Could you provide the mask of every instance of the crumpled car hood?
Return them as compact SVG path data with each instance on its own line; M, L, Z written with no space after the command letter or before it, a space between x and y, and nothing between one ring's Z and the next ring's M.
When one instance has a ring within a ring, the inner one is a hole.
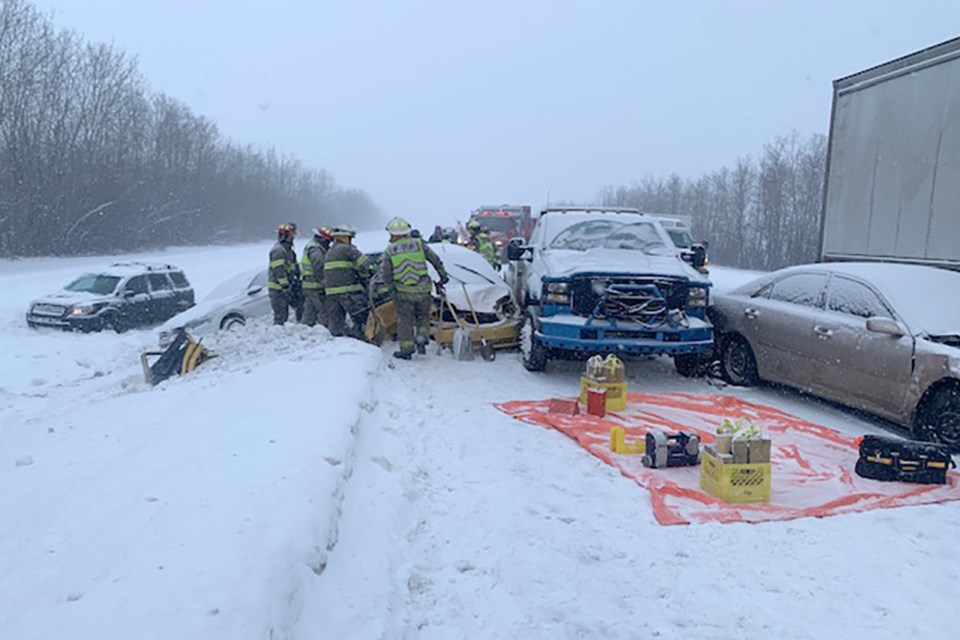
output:
M495 313L497 302L506 297L510 297L510 289L504 284L496 284L492 285L482 284L465 284L466 291L456 279L452 279L445 287L446 296L450 303L461 313L469 313L471 303L476 313Z
M679 259L675 254L665 255L651 255L638 251L599 248L585 251L551 249L543 252L542 259L546 268L545 277L566 277L581 273L597 273L659 275L684 278L693 282L709 283L709 279Z

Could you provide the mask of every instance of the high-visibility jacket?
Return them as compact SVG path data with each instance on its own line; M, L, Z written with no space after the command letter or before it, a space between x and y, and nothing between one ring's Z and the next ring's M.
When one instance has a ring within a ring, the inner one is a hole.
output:
M298 271L296 254L291 244L278 241L272 248L269 255L268 289L277 290L286 290L290 288L292 280L297 277Z
M390 243L381 262L382 281L400 294L430 294L432 286L427 265L428 260L437 271L442 282L447 280L445 269L436 253L426 246L420 238L403 237Z
M364 292L366 283L370 276L368 257L351 244L335 241L326 252L323 268L324 278L324 289L327 296Z
M490 235L484 232L480 232L472 236L468 247L482 256L495 268L499 268L500 264L499 256Z
M315 238L311 238L304 248L301 260L301 273L303 290L318 290L322 291L324 286L323 282L325 254L327 250L328 245L319 241Z

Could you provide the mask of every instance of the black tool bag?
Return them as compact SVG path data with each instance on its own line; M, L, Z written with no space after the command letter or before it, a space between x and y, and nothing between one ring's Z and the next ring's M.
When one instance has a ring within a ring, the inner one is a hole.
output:
M859 457L854 471L861 477L882 481L894 481L927 484L947 484L947 469L957 466L952 459L946 446L927 442L911 441L871 435L866 435L860 440Z

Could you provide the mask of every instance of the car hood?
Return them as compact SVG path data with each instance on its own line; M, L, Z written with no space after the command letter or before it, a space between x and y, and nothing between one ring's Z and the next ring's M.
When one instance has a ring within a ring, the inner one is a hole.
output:
M86 292L78 292L63 290L47 295L33 301L34 304L38 303L51 304L66 306L71 306L81 304L90 304L98 302L110 301L117 297L113 294L109 294L105 295Z
M584 251L553 249L543 251L542 260L545 267L544 277L567 277L582 273L595 273L652 275L678 277L694 282L710 283L708 279L678 258L674 252L664 255L651 255L638 251L598 248Z
M465 313L470 311L471 307L478 313L497 313L497 302L505 298L509 298L511 294L510 289L504 284L487 285L483 284L467 284L463 285L452 277L450 282L445 286L446 296L448 300L457 310Z

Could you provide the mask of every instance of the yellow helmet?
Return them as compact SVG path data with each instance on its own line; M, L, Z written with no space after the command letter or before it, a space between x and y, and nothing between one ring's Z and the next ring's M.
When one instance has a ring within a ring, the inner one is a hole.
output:
M411 225L405 220L399 217L395 217L387 223L385 228L391 235L398 236L402 236L410 234L412 230Z

